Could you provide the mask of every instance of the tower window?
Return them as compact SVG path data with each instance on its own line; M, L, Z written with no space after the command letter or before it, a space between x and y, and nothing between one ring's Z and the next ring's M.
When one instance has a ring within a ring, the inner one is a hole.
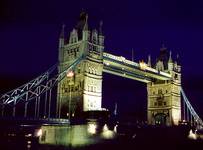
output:
M74 57L76 58L77 55L75 54L77 54L75 50L74 53Z
M166 102L163 103L165 107L166 103Z
M162 90L160 88L158 91L158 94L162 94Z
M178 75L176 73L174 77L176 80L178 77Z
M162 106L162 102L160 101L158 101L158 106Z
M157 102L154 102L154 106L157 106Z

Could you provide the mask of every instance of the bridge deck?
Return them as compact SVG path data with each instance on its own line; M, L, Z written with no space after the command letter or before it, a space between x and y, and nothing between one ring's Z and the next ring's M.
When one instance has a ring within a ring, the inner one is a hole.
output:
M104 53L103 56L104 66L103 70L104 72L116 75L123 77L132 79L147 83L152 81L153 80L157 79L160 80L169 80L171 79L171 75L169 73L161 72L163 71L158 71L155 69L147 66L147 65L143 68L138 63L128 60L121 56L121 57L106 53Z

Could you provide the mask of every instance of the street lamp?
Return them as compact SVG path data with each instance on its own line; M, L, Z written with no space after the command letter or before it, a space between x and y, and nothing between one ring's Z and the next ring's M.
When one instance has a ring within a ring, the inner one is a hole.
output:
M69 116L68 114L69 123L70 125L71 113L71 84L70 87L70 93L69 97L70 95L69 100ZM67 78L72 78L74 76L74 72L71 70L67 72Z
M70 78L74 76L74 72L71 70L67 72L67 77Z

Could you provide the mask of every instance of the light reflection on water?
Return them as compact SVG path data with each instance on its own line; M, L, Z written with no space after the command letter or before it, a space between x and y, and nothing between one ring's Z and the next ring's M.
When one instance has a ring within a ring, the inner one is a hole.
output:
M200 133L195 134L195 140L188 139L187 136L182 128L167 128L141 127L143 128L137 127L125 126L117 125L109 127L107 124L103 124L91 121L86 124L80 125L63 126L59 125L45 125L40 128L34 128L33 132L30 130L24 134L18 134L18 132L13 133L8 133L8 137L6 143L0 140L0 150L6 148L2 148L2 145L10 148L6 149L15 149L17 145L18 149L24 149L29 150L33 149L40 150L48 150L59 149L68 150L73 148L82 150L83 148L92 150L95 149L97 150L102 149L108 149L109 146L116 150L122 149L123 146L128 147L125 149L133 149L136 147L137 150L148 149L148 145L152 143L157 146L157 141L159 141L158 144L160 147L164 146L170 141L172 147L177 146L177 144L187 148L189 146L185 146L186 143L192 143L193 146L203 146L202 140L199 145L198 141L201 137ZM190 131L190 137L194 137L194 132ZM26 130L26 128L23 129Z
M63 126L51 126L45 125L47 126L42 126L42 134L39 139L39 143L42 144L66 146L76 147L85 146L102 142L103 140L107 140L112 139L116 137L116 132L112 130L109 130L108 124L100 125L96 122L89 122L86 124L81 125Z

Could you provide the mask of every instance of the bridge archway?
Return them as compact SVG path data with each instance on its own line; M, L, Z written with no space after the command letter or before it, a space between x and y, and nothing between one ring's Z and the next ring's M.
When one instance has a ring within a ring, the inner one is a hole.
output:
M166 114L162 113L157 113L159 114L156 114L154 118L155 124L156 125L162 126L166 125L166 118L167 118Z

